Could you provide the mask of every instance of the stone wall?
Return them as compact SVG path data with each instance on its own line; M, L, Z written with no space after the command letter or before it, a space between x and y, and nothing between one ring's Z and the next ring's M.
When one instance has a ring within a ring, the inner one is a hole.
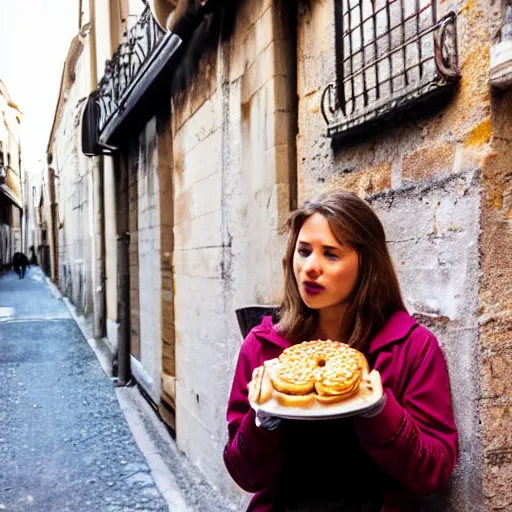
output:
M507 510L512 507L512 423L511 419L512 403L512 387L510 381L512 362L512 211L510 198L512 194L512 92L494 93L492 100L492 151L483 162L483 191L480 246L482 279L480 290L480 338L482 389L480 412L484 461L483 475L485 510Z
M159 185L160 197L159 201L160 211L160 261L161 283L161 313L162 321L161 325L162 341L162 397L172 410L176 409L176 357L174 311L174 293L173 270L172 266L174 241L173 233L174 215L173 184L173 161L171 127L169 120L157 119L157 141ZM171 426L175 429L175 417L169 417L169 408L164 408L167 412L166 417Z
M140 361L140 318L139 285L139 262L138 239L139 232L138 223L138 160L139 148L138 139L134 138L129 145L128 164L128 191L129 213L129 231L130 235L129 246L129 264L130 286L130 353Z
M92 170L93 162L82 154L80 143L80 118L84 101L89 91L89 54L87 46L76 61L74 69L66 72L74 74L74 81L63 80L63 84L68 84L66 89L61 90L61 98L58 103L55 130L50 149L52 156L51 166L56 172L56 201L59 205L57 210L58 218L56 224L58 228L58 268L59 285L61 292L69 298L75 306L79 314L90 315L92 311L92 270L91 266L93 259L92 249L93 245L91 224L92 208Z
M294 191L296 112L291 91L295 91L294 50L288 30L286 3L250 0L239 4L234 32L230 41L203 58L197 77L184 93L174 96L172 118L173 146L175 307L177 392L177 438L180 448L227 497L242 502L245 498L226 472L221 456L226 439L225 410L241 339L235 316L235 308L254 303L274 304L281 292L281 261L284 243L282 229Z
M407 114L355 140L335 145L325 136L326 126L320 111L320 97L327 84L335 79L334 8L332 0L300 3L298 25L298 66L299 132L297 140L299 199L303 200L326 190L346 188L368 199L384 222L408 309L437 334L448 360L457 423L460 430L460 461L446 502L426 504L426 510L505 510L512 499L510 484L511 464L510 409L511 391L503 372L512 363L509 339L510 321L510 252L510 174L510 98L494 99L488 84L488 53L500 6L489 7L486 2L459 2L458 36L461 83L448 104L414 116Z
M160 236L160 214L156 121L154 117L146 126L139 137L138 176L137 182L138 190L138 231L139 301L140 327L140 361L149 380L149 387L148 391L153 400L158 403L160 399L160 377L162 365L161 305Z

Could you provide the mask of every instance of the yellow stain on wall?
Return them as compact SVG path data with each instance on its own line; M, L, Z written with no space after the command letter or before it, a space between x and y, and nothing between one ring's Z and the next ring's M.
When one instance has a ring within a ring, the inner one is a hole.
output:
M472 8L473 0L468 0L464 6L459 10L459 15L464 13L470 9Z
M492 119L488 118L479 124L470 131L464 143L464 147L484 144L490 141L492 131L491 120Z

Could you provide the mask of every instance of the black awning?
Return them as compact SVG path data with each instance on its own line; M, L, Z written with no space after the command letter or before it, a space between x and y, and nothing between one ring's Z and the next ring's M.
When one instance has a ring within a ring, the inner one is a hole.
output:
M2 184L1 186L0 184L0 197L5 196L11 203L17 207L22 211L23 211L23 205L21 199L17 197L13 191L6 184Z
M82 152L87 156L93 156L102 154L103 152L102 148L98 145L99 137L99 117L100 113L99 106L96 99L97 95L96 91L89 95L84 108L82 115L81 140L82 146Z

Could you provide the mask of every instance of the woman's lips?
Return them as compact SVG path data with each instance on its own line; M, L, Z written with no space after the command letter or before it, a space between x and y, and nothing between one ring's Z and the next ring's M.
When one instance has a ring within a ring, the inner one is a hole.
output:
M311 282L304 282L303 286L306 293L306 294L311 295L316 295L320 293L324 290L324 287L318 284Z

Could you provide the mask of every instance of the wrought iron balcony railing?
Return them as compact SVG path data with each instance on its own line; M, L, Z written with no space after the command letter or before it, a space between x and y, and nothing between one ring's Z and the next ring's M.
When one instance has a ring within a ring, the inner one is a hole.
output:
M208 12L209 14L216 3L210 0L180 0L171 23L163 25L156 21L148 0L143 0L146 6L142 14L127 31L124 38L112 58L106 62L104 74L99 83L98 89L90 94L85 106L82 118L82 152L89 156L99 155L109 151L115 151L125 142L127 137L141 129L148 120L158 112L164 102L169 105L170 85L173 79L173 72L179 64L182 52L183 40L187 41Z
M147 5L140 17L125 35L125 39L118 47L111 60L106 61L104 74L99 83L96 98L100 110L99 123L99 129L100 135L115 115L122 112L133 88L137 81L137 77L142 71L143 66L157 46L164 33L155 21Z

